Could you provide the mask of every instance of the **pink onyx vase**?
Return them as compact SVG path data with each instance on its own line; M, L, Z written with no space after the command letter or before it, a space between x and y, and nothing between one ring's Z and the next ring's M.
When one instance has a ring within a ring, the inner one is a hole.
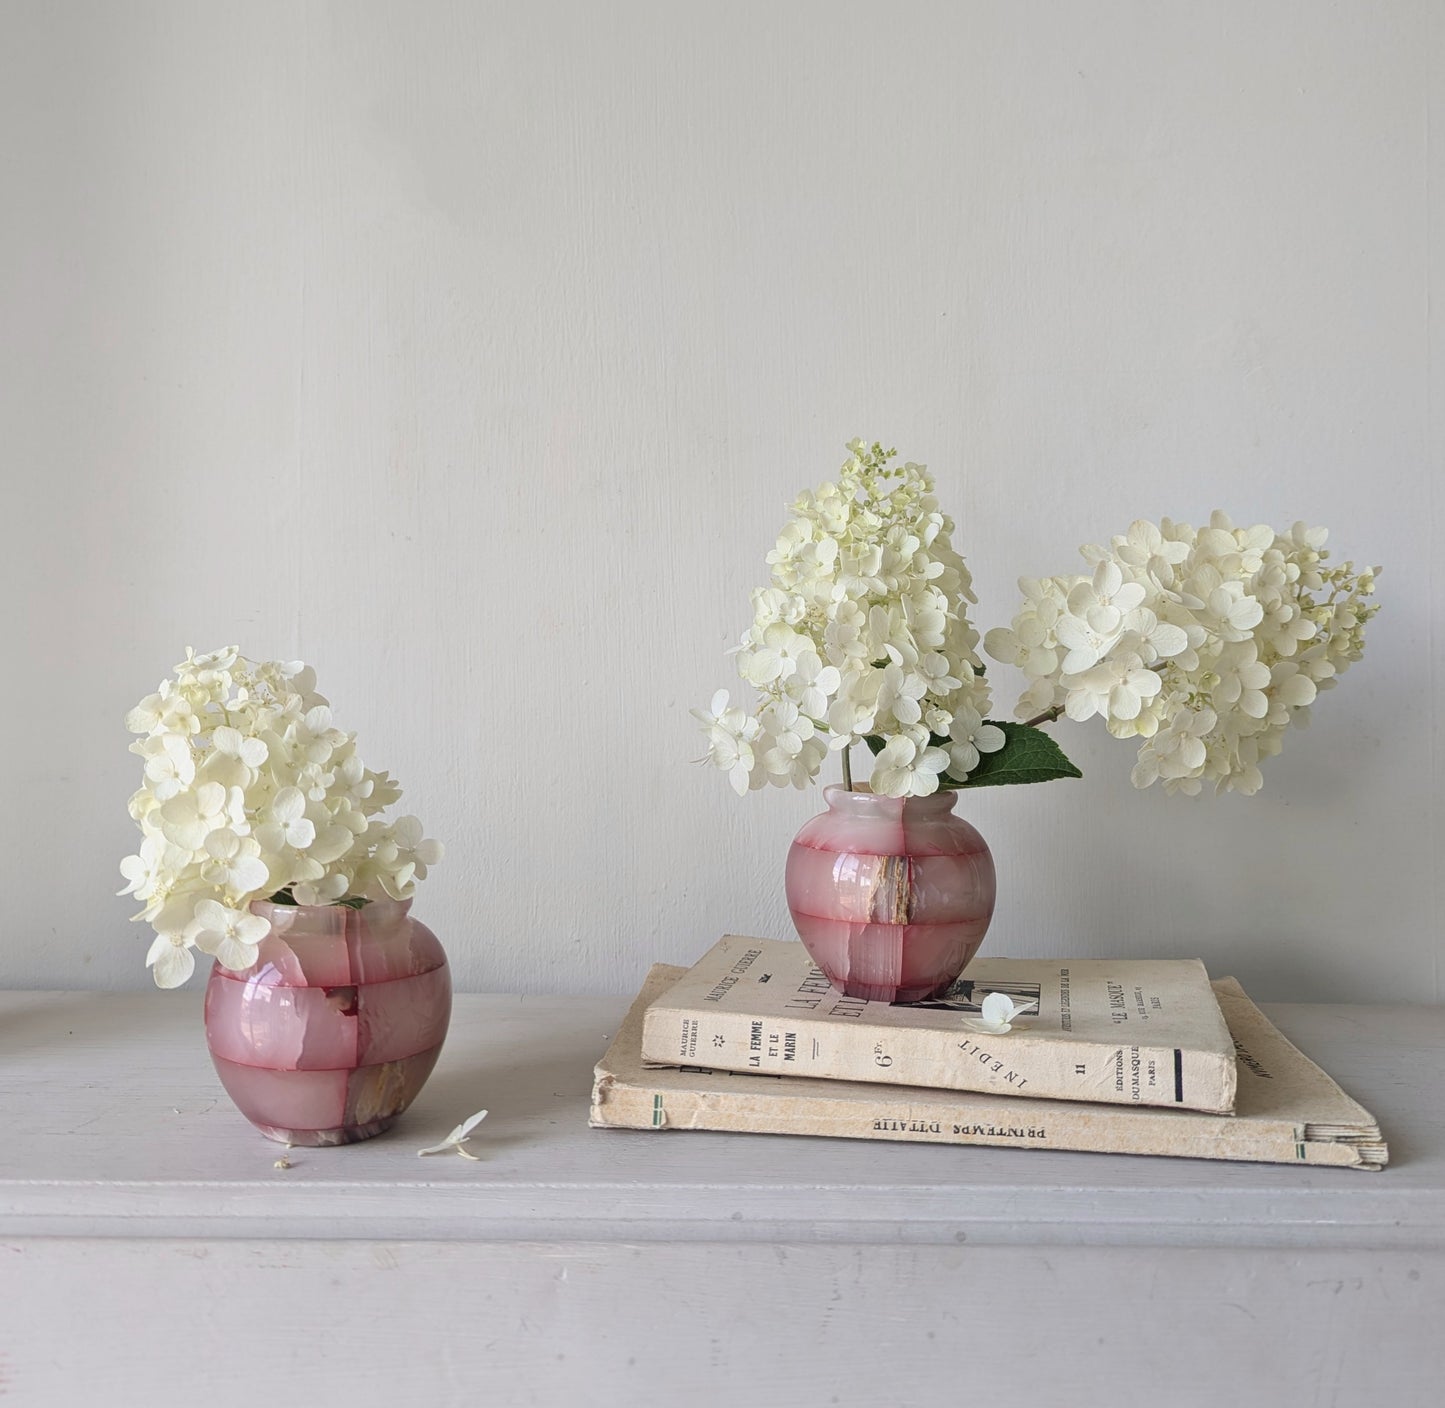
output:
M952 814L958 793L946 789L925 797L891 798L832 785L824 790L829 810L806 823L789 849L785 888L795 926L810 956L832 985L846 996L896 1003L925 1001L946 991L979 948L992 916L996 891L994 863L986 843L972 824Z
M417 1096L437 1061L450 1019L451 987L446 955L432 931L409 916L411 901L384 900L362 906L292 906L253 901L250 909L272 925L253 966L237 973L215 964L205 992L205 1028L211 1057L225 1089L242 1113L269 1138L301 1146L337 1145L369 1138L386 1130Z

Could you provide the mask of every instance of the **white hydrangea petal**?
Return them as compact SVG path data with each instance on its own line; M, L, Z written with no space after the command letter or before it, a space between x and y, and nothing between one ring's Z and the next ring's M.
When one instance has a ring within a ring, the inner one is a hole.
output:
M992 753L998 751L1004 747L1007 741L1007 735L1001 728L992 724L984 724L973 735L972 742L980 753Z
M300 788L293 785L285 787L278 791L269 808L272 819L284 825L293 822L304 815L306 799Z
M253 945L258 944L270 934L270 922L259 915L244 913L233 921L232 928L237 939L244 944Z
M228 828L220 828L209 833L204 840L204 849L213 859L224 861L230 860L238 854L241 844L241 838Z
M220 938L209 950L221 966L233 972L243 971L253 966L259 957L256 945L246 943L234 935L227 935Z
M1188 636L1181 627L1168 623L1159 623L1150 633L1148 638L1151 645L1159 656L1167 658L1180 654L1188 647Z
M167 935L161 934L153 941L147 956L147 965L151 967L155 983L159 988L170 989L183 985L194 973L195 959L189 948L183 944L177 944Z
M478 1157L469 1153L464 1146L468 1143L471 1132L487 1117L488 1111L483 1109L470 1116L456 1127L439 1143L418 1150L418 1156L424 1156L445 1153L453 1150L464 1157L474 1160Z
M246 895L259 893L268 887L270 876L269 868L259 857L243 856L237 859L230 868L231 883L230 887L239 894Z
M1009 1024L984 1018L964 1018L961 1023L965 1028L982 1034L999 1035L1005 1033L1010 1030Z

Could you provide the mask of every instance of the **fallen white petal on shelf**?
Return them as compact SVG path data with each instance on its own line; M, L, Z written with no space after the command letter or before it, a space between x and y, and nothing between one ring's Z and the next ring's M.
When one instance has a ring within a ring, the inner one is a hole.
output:
M450 1134L441 1142L418 1151L418 1156L422 1156L444 1153L454 1150L464 1157L478 1162L480 1157L469 1152L463 1147L469 1140L470 1132L487 1116L488 1111L484 1109L470 1116L452 1130Z

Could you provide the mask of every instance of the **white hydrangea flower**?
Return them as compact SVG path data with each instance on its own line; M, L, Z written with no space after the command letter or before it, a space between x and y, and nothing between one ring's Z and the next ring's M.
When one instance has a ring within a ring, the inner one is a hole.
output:
M1209 708L1194 709L1184 706L1173 712L1167 729L1157 733L1142 746L1131 779L1136 787L1144 787L1159 779L1180 780L1199 777L1207 760L1208 752L1205 740L1217 726L1217 715Z
M979 766L980 755L998 751L1005 745L1006 735L995 725L985 723L978 709L971 705L963 705L954 714L946 731L949 738L950 774L957 778L965 778Z
M873 791L878 795L894 797L927 796L938 790L940 777L949 763L949 754L943 748L921 747L909 737L900 734L890 737L876 758L871 783Z
M883 671L883 677L877 696L876 708L881 715L891 715L898 725L908 725L920 723L923 711L920 702L928 692L928 681L914 672L905 672L901 665L890 663Z
M974 599L969 571L950 543L954 524L939 510L925 466L893 463L893 452L854 441L836 479L800 495L768 558L770 582L752 593L753 619L736 650L739 674L759 695L751 712L729 706L722 691L709 711L693 710L709 741L703 760L721 768L739 794L766 784L803 786L815 779L829 751L842 751L866 737L881 743L872 785L895 796L937 789L950 756L935 740L946 738L958 708L972 708L980 719L989 705L975 631L966 609Z
M1136 580L1150 578L1161 588L1166 588L1172 583L1175 567L1189 556L1189 546L1186 542L1167 539L1159 527L1144 520L1136 520L1121 538L1115 538L1113 545L1114 555L1121 568Z
M795 671L783 682L786 694L802 713L812 719L825 717L830 699L840 687L842 679L839 669L832 665L824 665L817 651L811 648L803 651L797 657Z
M993 628L985 637L985 649L994 659L1017 665L1030 678L1042 678L1055 673L1059 663L1058 621L1067 609L1067 594L1077 583L1075 579L1057 578L1038 579L1024 577L1017 583L1025 598L1023 605L1010 628Z
M1189 633L1180 626L1160 619L1153 609L1141 607L1130 612L1124 619L1124 633L1130 637L1130 646L1143 662L1151 667L1159 661L1183 655L1189 648L1190 640Z
M1078 584L1069 594L1067 603L1070 613L1085 620L1091 628L1105 635L1118 635L1126 614L1140 606L1145 601L1145 587L1136 581L1126 581L1119 565L1108 557L1097 563L1091 582Z
M200 723L187 698L170 680L163 681L158 691L143 700L126 715L125 726L129 732L145 735L173 733L188 734L199 731Z
M714 695L710 712L691 711L705 726L709 742L709 749L703 760L711 763L727 773L731 786L741 795L745 795L751 786L761 785L761 781L754 783L753 774L757 762L752 744L762 732L758 719L747 716L741 708L729 707L729 691L720 690Z
M1216 681L1209 691L1211 701L1218 712L1227 713L1234 708L1253 719L1263 719L1268 712L1269 702L1264 692L1271 682L1271 670L1259 660L1253 642L1230 642L1216 660L1213 676Z
M875 731L875 722L878 711L878 698L884 674L882 670L864 667L845 672L837 699L830 705L825 726L831 733L830 749L839 750L852 745Z
M160 809L160 829L165 838L180 850L196 852L201 850L210 832L226 824L227 789L217 782L200 782L190 791L181 792L165 801Z
M953 663L939 651L930 650L919 659L914 677L924 684L924 695L940 698L946 698L962 687L962 681L951 674Z
M429 864L435 864L443 856L440 842L424 838L421 822L415 816L406 816L384 829L373 848L371 859L379 882L386 893L397 899L409 898L414 891L415 881L426 877Z
M328 702L316 692L314 671L300 662L250 662L231 647L203 654L190 650L170 678L126 715L127 728L143 736L130 746L144 761L143 784L128 806L143 835L138 852L120 862L126 889L145 906L135 918L150 923L158 934L146 958L159 986L178 986L193 973L197 946L229 968L249 966L267 924L246 910L259 897L313 904L408 895L442 853L438 843L424 839L416 818L403 818L389 829L378 815L400 797L400 790L386 774L369 771L357 755L354 736L336 726Z
M203 899L196 904L195 917L187 937L195 947L214 956L227 968L238 971L247 968L256 963L259 943L271 932L268 920L209 899Z
M253 838L239 835L229 828L224 827L208 833L203 846L210 860L203 865L202 876L209 883L219 886L232 896L264 892L270 879L269 869L261 859L260 846Z
M119 895L135 894L140 900L147 900L164 889L168 874L184 866L190 858L190 853L173 846L160 834L152 833L144 837L138 855L125 857L119 866L128 883Z
M1220 639L1229 642L1242 642L1250 639L1254 628L1263 620L1263 607L1255 597L1246 595L1244 582L1230 581L1209 589L1206 601L1208 615L1206 629L1211 626ZM1211 577L1217 574L1217 569L1205 567L1199 575Z
M1097 713L1109 719L1131 721L1138 718L1145 701L1157 695L1162 687L1159 675L1145 666L1136 654L1128 654L1100 662L1084 672L1070 676L1070 686L1064 710L1071 719L1082 722Z
M132 745L133 750L141 752L146 757L145 778L156 801L165 802L176 796L195 780L195 760L186 736L175 732L151 736L141 744Z
M771 745L762 748L762 763L768 782L778 786L806 787L816 774L827 750L825 745L815 737L799 741L797 735L790 733L771 741Z
M333 871L314 881L302 881L293 883L292 890L297 903L301 905L326 905L342 899L350 892L355 877L343 871Z
M1287 711L1305 709L1316 700L1319 686L1304 671L1300 664L1292 660L1280 659L1271 667L1268 693L1271 710L1270 723L1281 727L1287 720Z
M1259 525L1240 529L1218 511L1203 530L1165 519L1156 525L1140 520L1107 545L1081 548L1090 576L1019 580L1024 600L1009 629L990 631L985 647L995 659L1019 666L1029 681L1017 708L1018 717L1036 722L1063 713L1080 720L1099 715L1113 735L1144 739L1131 778L1138 788L1162 782L1167 791L1196 794L1204 783L1249 794L1262 786L1261 762L1281 750L1284 729L1307 722L1310 704L1363 652L1363 630L1378 608L1369 602L1378 569L1329 565L1325 530L1296 523L1287 534Z
M802 753L805 744L814 737L816 730L812 720L790 699L771 700L764 708L760 719L764 732L777 748L791 758Z

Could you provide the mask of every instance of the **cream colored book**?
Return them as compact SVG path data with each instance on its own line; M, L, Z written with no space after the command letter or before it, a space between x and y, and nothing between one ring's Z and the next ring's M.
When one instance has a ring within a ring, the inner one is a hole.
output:
M750 1075L694 1068L645 1068L640 1057L644 1010L684 974L684 969L657 964L595 1073L590 1122L594 1127L648 1130L711 1130L1123 1153L1380 1169L1389 1155L1374 1118L1275 1028L1231 978L1212 984L1238 1052L1239 1077L1234 1116L1180 1110L1080 1103L825 1080Z
M902 1006L845 997L832 988L799 942L726 936L648 1008L642 1031L642 1058L649 1065L699 1065L745 1072L980 1091L1030 1099L1045 1098L1229 1112L1235 1101L1236 1069L1230 1036L1206 972L1198 960L1077 960L975 959L944 996L932 1003ZM981 1000L992 991L1035 1004L1002 1036L982 1030Z

